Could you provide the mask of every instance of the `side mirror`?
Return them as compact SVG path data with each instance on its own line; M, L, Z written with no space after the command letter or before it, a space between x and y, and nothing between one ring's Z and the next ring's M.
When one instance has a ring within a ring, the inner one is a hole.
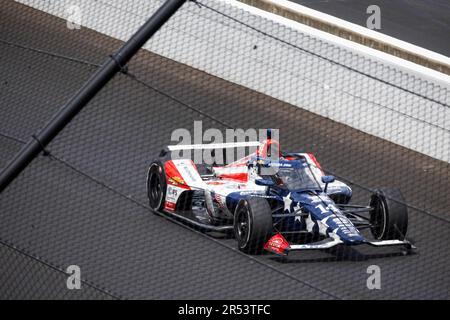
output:
M331 175L326 175L321 177L322 182L326 184L331 183L335 181L335 176Z
M335 181L335 177L332 175L325 175L324 177L323 175L321 179L324 184L325 182L324 193L328 192L327 191L327 188L329 183L331 183Z
M256 179L255 182L256 185L265 186L269 186L267 187L274 186L275 184L272 180L266 179Z

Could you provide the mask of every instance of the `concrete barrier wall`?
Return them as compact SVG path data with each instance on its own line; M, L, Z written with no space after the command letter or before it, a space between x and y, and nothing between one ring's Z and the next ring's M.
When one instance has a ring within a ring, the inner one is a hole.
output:
M440 73L295 22L232 0L198 0L211 8L202 7L190 1L145 45L146 49L227 80L244 86L376 136L450 163L450 78ZM68 16L67 8L71 5L79 5L82 10L82 25L118 39L125 40L161 5L162 1L136 0L132 1L108 0L19 0L25 4L63 18Z
M446 74L450 75L450 58L445 56L377 32L357 25L335 17L286 0L237 0L239 1L264 10L301 23L354 42L359 43L371 48L382 51L401 58Z

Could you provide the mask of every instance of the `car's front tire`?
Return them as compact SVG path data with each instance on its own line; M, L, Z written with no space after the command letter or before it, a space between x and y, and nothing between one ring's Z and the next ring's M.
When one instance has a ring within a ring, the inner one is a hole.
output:
M371 232L374 237L378 240L394 240L392 239L404 240L407 232L408 224L408 211L402 194L398 188L383 188L375 191L371 196L370 205L373 209L370 214Z
M157 161L154 161L149 168L147 182L147 191L149 200L149 204L152 209L157 212L164 208L164 198L165 200L167 186L166 181L164 168L161 162Z
M264 244L268 241L272 234L272 230L273 226L271 209L266 199L254 197L240 200L240 201L236 207L234 217L234 229L235 237L238 243L239 250L248 254L261 254L264 250Z

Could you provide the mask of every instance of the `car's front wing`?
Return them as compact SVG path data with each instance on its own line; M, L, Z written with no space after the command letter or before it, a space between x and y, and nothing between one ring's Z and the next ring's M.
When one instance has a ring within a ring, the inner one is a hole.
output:
M405 240L390 240L372 241L366 240L362 242L350 244L346 244L345 242L338 238L327 238L321 241L311 243L303 244L289 244L286 239L279 234L277 234L268 241L264 247L268 251L282 255L287 255L290 251L313 250L321 250L328 249L334 247L338 245L358 245L365 244L376 247L397 246L404 246L407 250L416 249L409 241Z

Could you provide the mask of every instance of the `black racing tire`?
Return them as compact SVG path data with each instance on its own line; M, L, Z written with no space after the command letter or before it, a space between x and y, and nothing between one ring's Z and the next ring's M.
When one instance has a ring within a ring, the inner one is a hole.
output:
M370 205L373 209L370 214L371 232L375 239L380 240L404 240L407 232L408 224L408 212L403 195L398 188L382 188L377 190L371 195Z
M148 171L147 184L147 192L149 200L149 205L154 211L156 213L163 210L166 195L167 187L166 177L163 164L159 161L154 161L150 166Z
M241 200L236 207L234 215L234 232L238 245L238 249L244 253L256 255L257 254L261 254L264 250L264 244L271 238L273 225L271 208L267 200L263 198L250 197Z

